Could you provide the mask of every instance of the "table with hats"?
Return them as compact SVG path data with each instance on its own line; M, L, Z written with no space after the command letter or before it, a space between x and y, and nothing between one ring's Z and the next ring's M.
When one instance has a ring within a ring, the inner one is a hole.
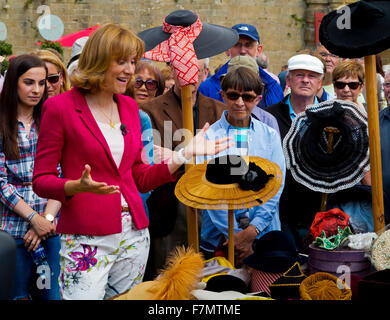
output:
M279 230L269 231L253 242L253 253L244 259L242 266L237 267L234 262L233 209L248 208L264 204L278 192L283 176L278 165L262 158L249 156L236 156L238 160L229 162L226 158L218 157L200 164L188 166L176 185L175 196L191 209L226 209L229 216L229 248L227 256L217 256L206 260L199 251L198 243L190 241L188 248L177 248L170 257L165 268L154 281L145 281L113 299L136 299L253 300L374 300L383 299L390 286L390 231L384 224L389 222L384 212L381 185L380 153L378 162L378 134L375 121L378 109L370 95L376 92L376 82L371 84L368 76L368 116L354 103L339 100L329 101L308 107L305 111L297 116L283 142L283 149L287 166L296 181L324 194L318 212L313 212L313 221L307 236L310 241L306 255L298 252L294 240L289 233ZM351 10L351 15L360 21L348 29L336 28L339 13L333 11L324 17L320 30L320 42L330 51L342 57L366 57L366 73L371 73L374 50L386 50L390 37L390 3L383 1L359 1L348 5ZM165 55L164 61L170 60L174 63L178 36L189 35L192 50L199 58L215 55L220 52L208 52L200 18L191 11L179 10L167 16L162 27L155 28L139 34L154 55ZM372 174L373 186L368 190L358 183L369 170ZM353 209L360 205L369 206L370 216L357 215ZM236 163L244 163L243 172L233 178L229 174ZM370 43L361 43L361 37L350 36L361 30L370 34L367 38ZM234 42L238 39L226 30L218 33L217 39L222 39L223 35ZM215 30L213 26L203 23L203 28ZM181 84L184 88L190 83L183 78ZM359 197L349 197L351 190ZM371 31L381 29L377 36ZM172 21L177 21L172 30ZM224 46L218 45L221 53ZM192 117L190 105L188 113ZM190 223L189 228L197 228Z

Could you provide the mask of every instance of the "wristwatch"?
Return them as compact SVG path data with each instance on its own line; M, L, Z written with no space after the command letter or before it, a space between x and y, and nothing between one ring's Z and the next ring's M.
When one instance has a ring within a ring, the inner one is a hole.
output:
M53 222L55 218L52 214L45 214L44 216L49 222Z

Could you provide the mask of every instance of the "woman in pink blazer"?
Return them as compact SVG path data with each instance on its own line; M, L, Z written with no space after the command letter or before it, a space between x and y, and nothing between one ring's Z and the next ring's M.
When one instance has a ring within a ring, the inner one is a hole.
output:
M165 183L175 180L175 171L188 159L197 154L215 154L229 146L228 140L205 141L204 136L207 126L183 149L174 153L169 162L150 166L143 151L138 106L134 100L123 95L134 72L135 65L143 54L143 42L131 31L114 24L107 24L96 30L89 38L81 54L77 70L72 75L71 80L74 88L66 93L48 99L42 108L42 118L33 176L33 189L39 196L61 201L62 207L56 231L61 234L61 265L60 284L62 299L104 299L126 291L142 280L149 249L148 221L139 192L147 192ZM61 165L62 177L58 176L57 163Z

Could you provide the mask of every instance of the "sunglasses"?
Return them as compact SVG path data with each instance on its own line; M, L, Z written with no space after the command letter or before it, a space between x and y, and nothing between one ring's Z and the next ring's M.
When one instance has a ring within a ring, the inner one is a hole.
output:
M334 81L334 86L338 89L344 89L347 84L350 89L355 90L359 88L359 86L363 83L359 82L348 82Z
M138 89L139 88L141 88L144 84L147 90L155 90L157 87L157 81L155 80L149 79L145 81L144 81L140 78L136 78L135 81L134 87Z
M61 74L62 73L60 73L56 74L47 76L47 79L46 79L49 83L54 84L58 82L60 78Z
M225 92L226 96L229 100L235 101L239 99L241 97L244 102L253 102L257 97L258 96L246 93L241 94L237 92L233 91L229 91L231 92Z

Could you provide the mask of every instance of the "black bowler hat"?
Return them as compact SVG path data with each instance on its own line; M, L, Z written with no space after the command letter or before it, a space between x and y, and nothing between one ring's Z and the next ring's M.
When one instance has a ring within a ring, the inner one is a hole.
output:
M270 231L254 241L253 248L254 253L245 258L243 262L251 268L265 272L278 273L286 272L296 262L302 264L306 263L307 259L306 257L299 254L296 247L294 240L290 235L282 231L274 230L276 231Z
M238 41L239 37L236 30L218 25L202 22L203 25L202 30L199 35L195 40L193 44L197 58L201 59L214 56L234 46ZM171 34L163 31L163 27L161 26L142 31L137 35L145 42L145 52L150 51L162 42L170 38ZM177 10L170 13L164 20L171 25L187 27L193 24L198 19L198 15L189 10Z
M319 40L330 52L344 58L357 58L376 54L382 52L390 47L390 1L378 1L366 0L352 3L346 6L350 10L345 9L338 12L335 10L326 15L322 20L319 31Z

